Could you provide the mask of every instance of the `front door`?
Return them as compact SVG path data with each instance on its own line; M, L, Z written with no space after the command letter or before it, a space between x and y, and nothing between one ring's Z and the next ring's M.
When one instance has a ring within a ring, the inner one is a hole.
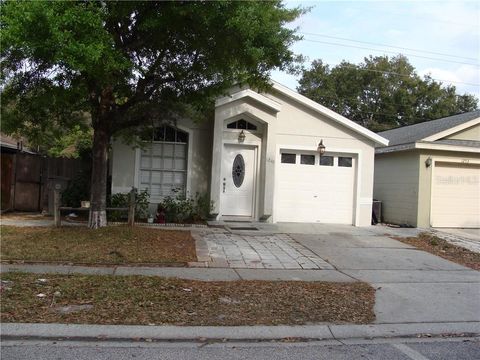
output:
M257 165L256 164L256 147L250 147L243 145L225 145L222 164L221 199L221 211L223 216L241 217L252 218L254 214L255 182Z

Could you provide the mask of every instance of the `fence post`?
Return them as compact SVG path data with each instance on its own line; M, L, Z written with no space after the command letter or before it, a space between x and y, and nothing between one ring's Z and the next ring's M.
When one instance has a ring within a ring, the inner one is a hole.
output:
M55 184L54 187L54 223L55 227L60 227L61 225L61 215L60 211L61 201L61 196L60 191L61 185L59 184Z
M128 225L130 226L134 226L135 218L136 197L136 190L133 186L131 191L130 192L129 197L129 201L128 220Z

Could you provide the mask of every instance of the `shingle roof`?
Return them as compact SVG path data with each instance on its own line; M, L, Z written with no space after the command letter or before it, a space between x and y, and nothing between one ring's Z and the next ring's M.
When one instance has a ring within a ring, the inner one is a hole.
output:
M480 117L480 110L461 114L416 124L385 131L377 133L381 136L390 140L389 145L390 146L415 142L440 132L459 125L476 118Z

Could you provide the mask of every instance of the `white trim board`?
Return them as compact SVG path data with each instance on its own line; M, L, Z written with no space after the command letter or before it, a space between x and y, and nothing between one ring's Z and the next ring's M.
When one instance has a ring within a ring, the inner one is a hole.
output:
M422 141L435 141L456 133L478 124L480 124L480 117L476 117L478 118L473 119L462 124L456 126L437 133L435 134L422 139Z
M281 104L278 103L250 89L244 89L246 90L241 90L230 95L217 99L215 103L216 107L224 105L241 99L247 97L249 97L259 102L268 107L278 113L281 109Z

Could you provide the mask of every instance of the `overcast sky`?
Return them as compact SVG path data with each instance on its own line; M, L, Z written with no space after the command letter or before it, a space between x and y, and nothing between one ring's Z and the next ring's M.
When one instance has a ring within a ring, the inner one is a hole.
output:
M298 28L304 39L293 46L294 51L307 57L306 67L310 66L311 60L320 59L334 66L344 60L359 64L367 55L385 55L394 56L399 53L405 54L420 75L430 73L433 78L455 85L458 93L470 93L480 97L480 1L328 1L286 1L287 7L301 6L312 7L311 11L297 20L291 25ZM297 88L297 77L274 71L271 78L293 89Z

